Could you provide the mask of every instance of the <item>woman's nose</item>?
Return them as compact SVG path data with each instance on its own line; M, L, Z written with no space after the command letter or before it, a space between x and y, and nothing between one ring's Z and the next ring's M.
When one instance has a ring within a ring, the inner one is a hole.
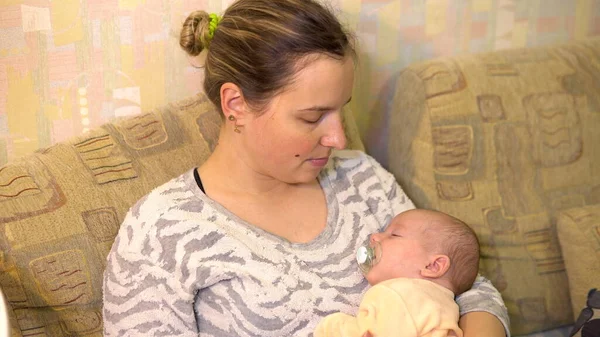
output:
M336 113L335 115L331 116L332 118L330 125L328 127L327 133L322 137L321 144L326 147L334 148L340 150L344 149L346 147L347 141L343 125L342 117L341 113Z

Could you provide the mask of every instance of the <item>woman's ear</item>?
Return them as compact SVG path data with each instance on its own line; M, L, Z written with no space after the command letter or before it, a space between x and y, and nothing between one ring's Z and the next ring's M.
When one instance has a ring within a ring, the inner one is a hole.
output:
M236 84L229 82L222 84L220 91L221 99L221 107L224 114L225 118L229 118L232 114L235 118L237 124L241 123L246 112L246 105L243 94L241 90Z
M451 261L447 255L433 255L429 260L428 264L425 268L421 269L421 276L429 278L440 278L449 270Z

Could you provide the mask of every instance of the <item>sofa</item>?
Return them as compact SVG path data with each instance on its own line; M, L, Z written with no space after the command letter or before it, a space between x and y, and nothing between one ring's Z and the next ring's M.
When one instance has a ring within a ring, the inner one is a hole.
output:
M376 113L375 124L379 134L371 136L366 148L391 171L418 207L439 209L465 220L477 232L481 246L481 271L501 292L511 317L511 332L516 335L538 332L571 324L585 306L588 290L600 287L600 38L560 45L511 50L426 61L406 67L389 85L390 99ZM567 328L547 334L554 336L565 335Z
M584 305L588 289L599 285L600 265L600 146L600 39L554 46L439 59L412 65L396 76L391 84L394 93L381 111L376 140L366 148L392 172L418 207L436 208L462 218L473 227L482 242L481 271L502 293L511 317L511 331L514 336L563 327L544 336L565 335ZM13 336L102 336L102 277L106 256L128 208L151 189L202 163L216 144L222 118L203 94L133 116L116 120L70 140L46 148L0 168L0 287L9 304L9 318ZM351 112L344 110L344 121L350 148L365 150Z

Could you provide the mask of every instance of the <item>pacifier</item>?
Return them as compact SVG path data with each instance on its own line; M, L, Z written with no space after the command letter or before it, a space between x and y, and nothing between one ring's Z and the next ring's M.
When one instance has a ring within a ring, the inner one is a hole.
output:
M358 247L356 254L356 260L362 273L365 275L372 269L374 265L378 263L381 257L382 253L382 249L380 243L376 241L371 242L370 238L366 239L362 246Z

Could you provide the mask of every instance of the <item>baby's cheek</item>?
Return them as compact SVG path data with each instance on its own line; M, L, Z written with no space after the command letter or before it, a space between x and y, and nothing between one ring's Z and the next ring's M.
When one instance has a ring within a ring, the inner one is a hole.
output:
M371 286L378 283L384 280L385 278L384 272L385 270L382 265L378 263L378 264L374 265L365 277Z
M366 276L365 274L365 279L367 280L370 285L374 285L375 281L375 279L374 279L372 271L370 271Z

